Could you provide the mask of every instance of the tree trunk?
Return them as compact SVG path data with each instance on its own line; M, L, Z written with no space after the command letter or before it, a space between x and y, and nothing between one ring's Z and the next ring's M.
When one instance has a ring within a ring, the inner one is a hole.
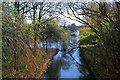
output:
M34 41L34 48L36 49L37 48L36 41L36 28L35 27L37 26L34 26L34 32L35 36ZM35 24L35 18L36 10L35 9L37 8L34 7L33 10L33 24ZM36 6L35 3L34 5L35 7Z
M45 52L47 53L47 38L46 41L46 48Z
M19 10L20 12L19 7L19 2L15 2L15 7L19 15Z
M14 69L17 70L18 70L18 66L17 62L16 53L15 49L13 49L14 57L15 62L14 65ZM18 12L17 14L19 14L19 2L15 2L15 7ZM15 48L17 48L17 42L16 40L14 44ZM15 16L15 20L16 22L16 18ZM15 35L14 36L15 38Z
M34 48L37 48L36 37L35 35L34 42Z

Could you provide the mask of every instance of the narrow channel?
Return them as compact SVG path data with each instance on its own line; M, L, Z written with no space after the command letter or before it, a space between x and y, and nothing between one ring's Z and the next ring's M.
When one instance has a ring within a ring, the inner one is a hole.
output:
M75 78L77 79L82 78L80 79L85 78L91 78L91 76L88 71L85 64L83 59L79 56L80 52L79 54L79 49L74 49L71 53L73 57L73 58L67 53L65 55L64 52L59 51L58 53L54 58L52 63L45 74L43 78L55 78L57 80L60 78ZM78 38L79 32L80 31L76 31L75 34L75 36L72 36L72 41L78 41L77 36ZM52 43L51 46L48 47L55 48L56 48L56 44L58 43ZM59 47L59 43L57 47L57 48L62 49ZM75 60L73 60L74 57ZM78 63L75 62L77 61Z

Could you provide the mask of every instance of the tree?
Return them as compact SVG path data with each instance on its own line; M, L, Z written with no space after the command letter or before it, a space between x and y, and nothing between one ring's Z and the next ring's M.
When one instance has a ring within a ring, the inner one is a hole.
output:
M73 20L77 21L85 25L87 25L88 26L80 30L80 34L79 39L80 37L80 43L81 47L89 47L93 47L93 49L97 47L102 47L104 49L105 53L101 53L101 56L104 56L105 60L104 58L105 63L107 66L108 69L110 67L107 65L112 64L107 62L108 57L111 58L112 62L114 65L113 67L119 71L118 65L117 65L120 61L119 54L120 50L119 49L120 41L119 43L120 37L118 36L120 32L118 25L120 26L118 22L119 22L119 18L118 16L120 15L118 11L119 11L119 9L118 5L120 5L120 2L106 3L108 2L91 2L87 3L83 2L68 2L66 7L66 5L63 6L65 7L63 12L61 12L62 10L59 12L58 13L65 17L70 19ZM91 40L95 41L96 47L90 46L90 43L94 43ZM69 17L65 15L66 12L69 16ZM94 35L91 34L94 33ZM82 15L82 19L81 17ZM64 10L65 9L67 10ZM82 30L84 31L81 31ZM87 43L87 46L86 45Z
M24 48L23 49L24 45L24 44L22 43L27 42L26 39L26 38L30 41L31 39L30 34L26 34L27 32L29 33L29 29L27 25L23 24L25 23L24 18L25 17L19 14L15 14L17 13L16 6L15 8L14 3L3 2L2 5L3 14L2 15L2 25L3 23L2 28L2 36L3 42L2 40L3 45L2 43L3 49L3 55L8 54L6 55L12 56L14 53L14 58L15 64L14 69L17 69L18 71L17 58L17 54L24 52L26 52ZM7 56L3 56L3 60L5 57ZM9 5L10 4L12 5Z
M58 42L62 41L66 39L65 37L67 36L66 32L65 32L63 28L62 30L62 28L58 26L58 24L53 21L49 21L49 22L44 25L46 25L46 29L41 32L43 33L46 44L46 54L47 52L47 44L48 40L50 42ZM56 20L55 19L55 21L56 21Z

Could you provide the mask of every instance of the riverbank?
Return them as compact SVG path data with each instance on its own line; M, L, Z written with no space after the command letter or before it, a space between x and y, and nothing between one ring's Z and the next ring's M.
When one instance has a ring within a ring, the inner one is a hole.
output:
M48 68L51 64L55 55L59 52L59 49L55 48L48 48L48 55L46 56L46 60L42 63L41 68L40 78L43 78L44 74L47 70ZM44 50L45 50L45 49L44 48Z
M109 78L120 78L119 76L120 72L119 73L120 69L119 68L120 66L116 60L115 56L113 55L112 54L111 50L107 49L107 53L103 46L95 46L97 47L83 49L82 52L81 56L84 56L85 60L86 58L86 63L87 63L90 70L89 71L94 75L92 76L96 76L94 77L99 79L102 78L100 79Z
M6 62L3 65L2 72L3 78L42 78L43 75L46 71L48 67L48 65L49 67L51 63L54 56L56 55L59 50L56 48L48 48L48 53L45 53L45 49L43 48L37 48L35 52L33 48L31 49L25 44L23 45L26 45L22 48L24 48L28 51L26 53L22 53L17 55L16 58L17 56L16 63L14 60L14 55L11 56L5 55L8 59L8 60L3 62ZM17 66L17 69L13 68L16 66ZM11 54L13 53L8 53Z

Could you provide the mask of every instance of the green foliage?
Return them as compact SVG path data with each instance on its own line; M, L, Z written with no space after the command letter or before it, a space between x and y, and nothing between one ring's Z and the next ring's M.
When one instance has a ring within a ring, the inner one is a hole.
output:
M87 49L83 50L86 57L92 66L94 70L95 68L101 76L104 78L108 78L109 77L113 78L117 77L118 79L119 75L119 69L120 65L118 65L120 61L120 57L119 59L120 53L119 55L120 51L119 47L120 43L120 28L117 26L120 26L119 22L120 18L118 18L120 15L120 7L117 7L117 3L118 4L120 5L120 3L119 2L114 4L101 2L100 1L99 5L96 3L90 3L89 6L88 10L90 10L89 12L92 14L88 15L87 14L86 20L89 25L91 25L88 27L92 27L95 33L93 36L91 33L91 31L90 31L85 28L84 29L84 30L80 32L80 37L79 35L80 42L80 46L83 47L90 47L90 48L85 48ZM93 44L92 46L91 43L100 44L95 47L92 48ZM86 32L87 30L87 34ZM94 4L96 5L93 5ZM98 12L95 12L96 11ZM99 34L96 34L97 33Z
M93 32L91 28L87 27L89 28L83 27L85 28L81 28L80 31L79 39L81 40L88 39L88 37L92 36L96 33L94 32Z
M45 31L44 29L43 33L46 38L47 36L49 41L53 41L57 42L63 39L64 37L65 39L66 34L64 33L67 33L63 30L65 29L63 29L56 24L51 22L50 22L46 24L44 24L45 28Z
M92 42L97 40L98 39L94 37L96 37L95 32L93 32L91 28L87 27L83 27L85 28L80 28L80 34L78 38L78 40L79 38L81 42L80 43L80 47L94 47L95 45L96 44L92 44Z
M2 31L3 37L2 35L3 39L3 47L4 49L6 45L7 48L7 45L14 45L11 47L15 47L14 43L15 44L18 45L19 44L20 46L21 42L21 41L28 42L25 40L30 39L30 36L31 32L27 24L25 24L24 16L20 14L16 14L16 10L15 7L11 6L10 7L8 3L3 3L6 5L3 5L2 11L3 10L2 25Z
M32 39L31 38L31 32L33 32L32 29L30 29L29 25L25 23L25 19L23 18L26 18L22 15L17 13L16 8L15 8L13 3L11 3L11 6L9 3L5 2L6 3L2 3L2 12L3 10L2 17L2 49L3 65L3 73L6 70L10 70L10 72L12 72L11 68L12 70L16 65L19 66L18 64L19 56L17 55L25 55L24 52L25 54L27 50L26 49L24 44L25 44L29 43ZM6 76L6 72L2 74L5 75L2 77ZM16 57L16 61L15 59Z

